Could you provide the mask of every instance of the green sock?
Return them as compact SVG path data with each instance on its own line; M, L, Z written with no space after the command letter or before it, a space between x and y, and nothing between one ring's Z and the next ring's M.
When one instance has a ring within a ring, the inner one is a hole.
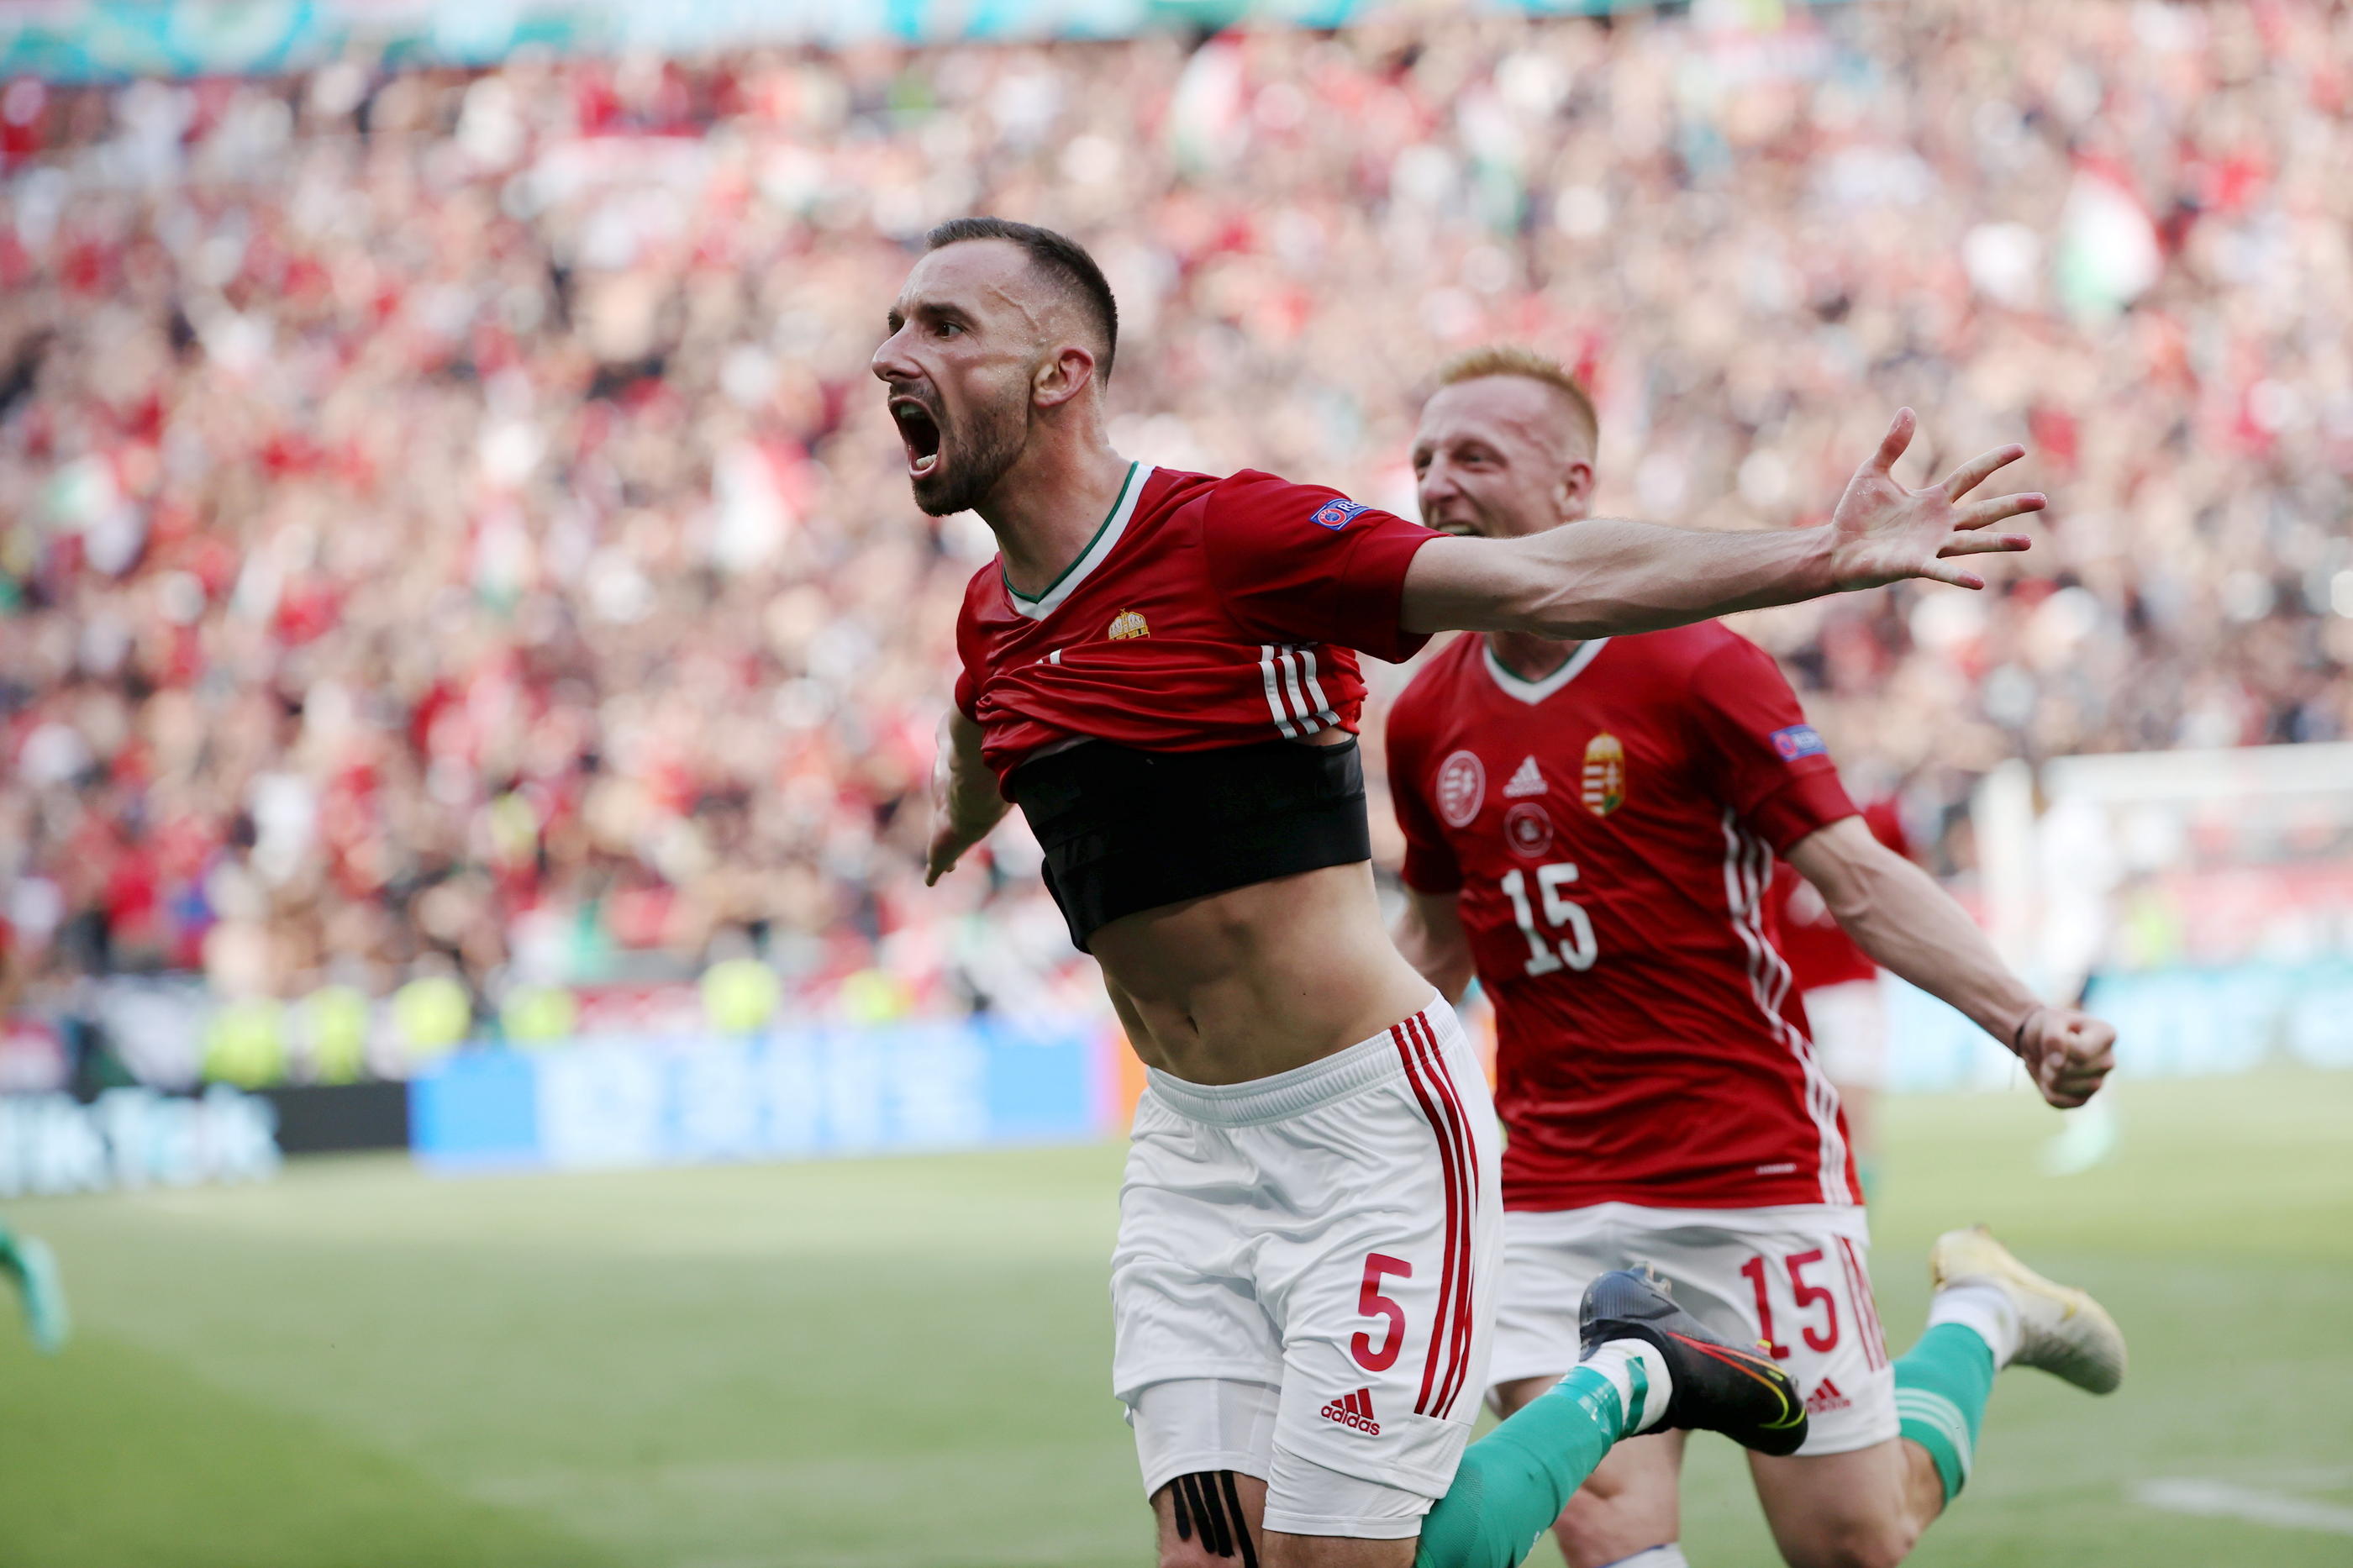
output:
M1959 1322L1933 1324L1894 1366L1900 1436L1926 1449L1936 1467L1947 1505L1960 1492L1968 1477L1978 1434L1997 1369L1993 1352L1978 1331Z
M36 1347L44 1353L56 1353L69 1333L69 1317L53 1253L38 1237L17 1236L0 1225L0 1275L12 1279L20 1293L28 1329Z
M1425 1517L1415 1560L1416 1568L1518 1568L1574 1493L1628 1428L1625 1403L1609 1376L1583 1364L1466 1449L1451 1488ZM1648 1392L1648 1381L1639 1360L1629 1363L1638 1413Z

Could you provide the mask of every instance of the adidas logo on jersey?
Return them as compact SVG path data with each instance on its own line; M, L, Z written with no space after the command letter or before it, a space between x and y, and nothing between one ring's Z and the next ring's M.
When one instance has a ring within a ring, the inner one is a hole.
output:
M1374 1416L1369 1388L1362 1388L1324 1406L1320 1414L1324 1418L1370 1436L1377 1436L1381 1428Z
M1518 798L1546 794L1548 788L1533 754L1526 756L1503 789L1505 798Z
M1826 1412L1851 1407L1852 1401L1841 1392L1832 1379L1825 1378L1807 1398L1806 1405L1810 1415L1820 1415Z

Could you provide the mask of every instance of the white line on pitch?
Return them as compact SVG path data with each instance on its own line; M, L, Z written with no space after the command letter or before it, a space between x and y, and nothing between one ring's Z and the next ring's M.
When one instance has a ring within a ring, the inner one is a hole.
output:
M2132 1488L2133 1498L2145 1505L2179 1513L2237 1519L2276 1527L2353 1535L2353 1508L2347 1508L2213 1480L2173 1479L2141 1482Z

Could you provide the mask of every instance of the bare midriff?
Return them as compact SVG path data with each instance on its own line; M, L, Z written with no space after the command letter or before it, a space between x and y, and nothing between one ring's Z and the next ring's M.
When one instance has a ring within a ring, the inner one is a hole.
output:
M1433 989L1395 950L1381 919L1370 865L1360 861L1288 876L1128 915L1099 928L1089 942L1132 1045L1145 1063L1191 1083L1227 1085L1269 1077L1305 1065L1377 1035L1430 1003Z

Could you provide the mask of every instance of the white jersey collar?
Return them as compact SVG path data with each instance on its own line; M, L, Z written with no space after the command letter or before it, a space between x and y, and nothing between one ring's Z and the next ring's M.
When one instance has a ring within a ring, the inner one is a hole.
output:
M1039 621L1056 610L1116 547L1132 518L1142 491L1154 469L1135 461L1131 463L1118 499L1085 549L1040 595L1031 599L1013 588L1008 579L1004 581L1009 603L1018 615Z
M1496 657L1491 645L1482 637L1482 657L1485 668L1497 686L1507 695L1530 705L1540 704L1573 681L1595 658L1610 639L1606 637L1585 640L1560 668L1538 680L1530 681L1512 672Z

